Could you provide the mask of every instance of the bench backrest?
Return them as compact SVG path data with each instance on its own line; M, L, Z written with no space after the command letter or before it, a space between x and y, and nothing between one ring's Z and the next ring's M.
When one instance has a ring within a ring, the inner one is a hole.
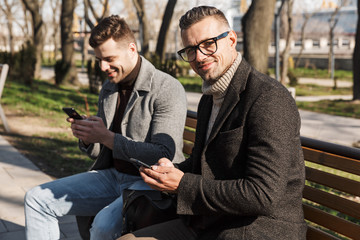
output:
M344 236L351 239L360 239L360 149L353 148L316 140L304 137L301 137L302 146L306 165L306 184L303 194L303 206L305 218L308 224L307 239L311 240L334 239L344 239ZM183 152L188 155L190 154L195 140L196 116L196 112L188 111L183 138L184 142Z

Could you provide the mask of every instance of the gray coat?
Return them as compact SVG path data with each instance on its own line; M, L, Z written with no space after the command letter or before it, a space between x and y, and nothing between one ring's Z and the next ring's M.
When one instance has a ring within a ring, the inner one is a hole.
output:
M181 162L184 158L182 153L183 141L182 139L186 115L187 105L186 95L183 87L178 81L169 75L156 69L151 63L144 58L142 58L141 68L122 119L121 126L122 134L115 134L114 147L112 151L98 143L90 145L87 149L82 148L80 143L81 149L85 150L91 158L97 159L91 169L105 169L111 166L113 158L127 160L131 157L141 160L149 164L155 164L160 158L165 157L176 162ZM107 128L111 130L118 96L118 85L108 81L104 83L99 96L98 107L98 116L102 118Z
M121 127L122 134L115 134L113 151L97 143L91 144L87 149L79 142L80 149L96 160L91 169L105 169L111 167L113 158L126 160L132 157L143 161L151 165L157 162L160 158L165 157L176 162L180 162L184 160L184 156L182 152L183 142L183 134L186 116L187 106L186 94L181 84L175 79L169 75L156 69L149 61L142 57L141 67L128 103L123 116ZM98 116L102 118L106 127L111 130L118 97L118 85L106 81L103 86L99 95L98 108ZM92 218L84 216L77 216L77 221L80 233L83 239L89 239L89 230Z
M306 229L302 207L302 193L305 179L304 162L299 136L300 124L300 117L294 100L286 89L278 82L273 79L254 70L243 59L230 84L222 106L210 134L209 139L205 141L207 126L212 106L212 97L204 95L199 103L195 145L191 157L179 165L180 169L186 172L179 185L177 211L191 224L197 223L203 230L199 238L208 240L215 239L221 240L296 239L305 239Z

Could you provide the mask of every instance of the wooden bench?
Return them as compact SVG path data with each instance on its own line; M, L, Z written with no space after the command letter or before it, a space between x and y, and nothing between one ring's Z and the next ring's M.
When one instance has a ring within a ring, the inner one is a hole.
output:
M313 240L342 239L360 239L360 149L343 146L313 139L301 137L302 146L306 165L306 185L303 192L303 206L305 219L308 224L307 239ZM188 111L183 138L184 142L183 152L189 155L192 150L193 144L195 140L195 131L197 119L196 112Z

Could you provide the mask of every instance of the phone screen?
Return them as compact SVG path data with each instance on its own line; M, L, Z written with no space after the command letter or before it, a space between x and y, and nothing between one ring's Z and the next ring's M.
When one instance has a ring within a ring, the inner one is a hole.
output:
M63 108L62 108L65 113L71 118L80 120L84 119L81 116L74 108L70 107L65 107Z

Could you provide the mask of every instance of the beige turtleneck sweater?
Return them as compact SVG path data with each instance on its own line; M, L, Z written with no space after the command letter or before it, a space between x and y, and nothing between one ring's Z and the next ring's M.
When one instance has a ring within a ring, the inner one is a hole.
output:
M228 86L236 71L242 59L242 57L240 53L239 52L236 58L231 66L214 84L210 85L207 81L203 81L202 90L203 94L206 95L212 95L213 97L213 104L210 118L209 119L208 128L206 138L207 141L215 121L220 109L227 91Z

